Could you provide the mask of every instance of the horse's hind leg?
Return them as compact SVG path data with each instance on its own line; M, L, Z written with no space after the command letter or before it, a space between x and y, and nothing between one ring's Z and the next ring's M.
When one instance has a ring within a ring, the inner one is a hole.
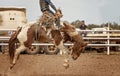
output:
M10 68L14 68L12 67L16 64L16 60L17 60L20 53L26 49L27 48L23 45L21 45L21 46L17 48L14 54L14 56L12 64Z

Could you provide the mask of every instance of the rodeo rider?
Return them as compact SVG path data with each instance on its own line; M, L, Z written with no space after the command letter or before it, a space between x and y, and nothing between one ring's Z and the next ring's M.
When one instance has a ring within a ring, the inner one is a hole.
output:
M50 10L50 8L51 6L52 8L56 13L57 10L55 6L51 1L52 0L39 0L40 9L42 13L46 12L46 11L54 15L54 12ZM60 27L60 19L56 19L55 22L56 26ZM50 6L50 7L49 7L49 6Z

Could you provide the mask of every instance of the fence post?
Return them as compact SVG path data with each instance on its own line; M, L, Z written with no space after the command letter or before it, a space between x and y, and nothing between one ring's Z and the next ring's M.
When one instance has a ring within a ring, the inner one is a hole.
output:
M107 55L110 55L110 45L109 47L110 41L110 35L109 32L110 34L109 29L110 26L108 22L108 27L107 38L108 38L107 41L107 46L108 44L107 49Z

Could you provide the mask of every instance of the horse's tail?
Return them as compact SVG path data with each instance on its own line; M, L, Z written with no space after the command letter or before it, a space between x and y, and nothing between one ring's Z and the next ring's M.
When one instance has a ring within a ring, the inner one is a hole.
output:
M21 28L20 28L13 34L12 34L11 38L9 40L9 50L10 62L12 62L14 57L15 49L15 44L18 40L17 37L19 33L21 30Z

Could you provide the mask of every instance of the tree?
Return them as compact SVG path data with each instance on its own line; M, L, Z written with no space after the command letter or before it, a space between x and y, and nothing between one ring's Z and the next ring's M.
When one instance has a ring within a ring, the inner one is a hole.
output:
M89 24L88 26L88 30L89 29L100 27L99 25L91 24Z
M71 23L71 24L75 26L77 28L81 25L81 21L79 20L77 20Z
M104 28L104 27L108 27L108 23L104 23L100 25L92 24L88 24L87 28L89 29L101 27ZM120 25L119 25L115 22L111 23L109 23L111 29L116 30L120 30ZM75 20L77 21L73 21L71 24L73 25L77 28L79 28L80 24L81 26L81 21L79 20Z

